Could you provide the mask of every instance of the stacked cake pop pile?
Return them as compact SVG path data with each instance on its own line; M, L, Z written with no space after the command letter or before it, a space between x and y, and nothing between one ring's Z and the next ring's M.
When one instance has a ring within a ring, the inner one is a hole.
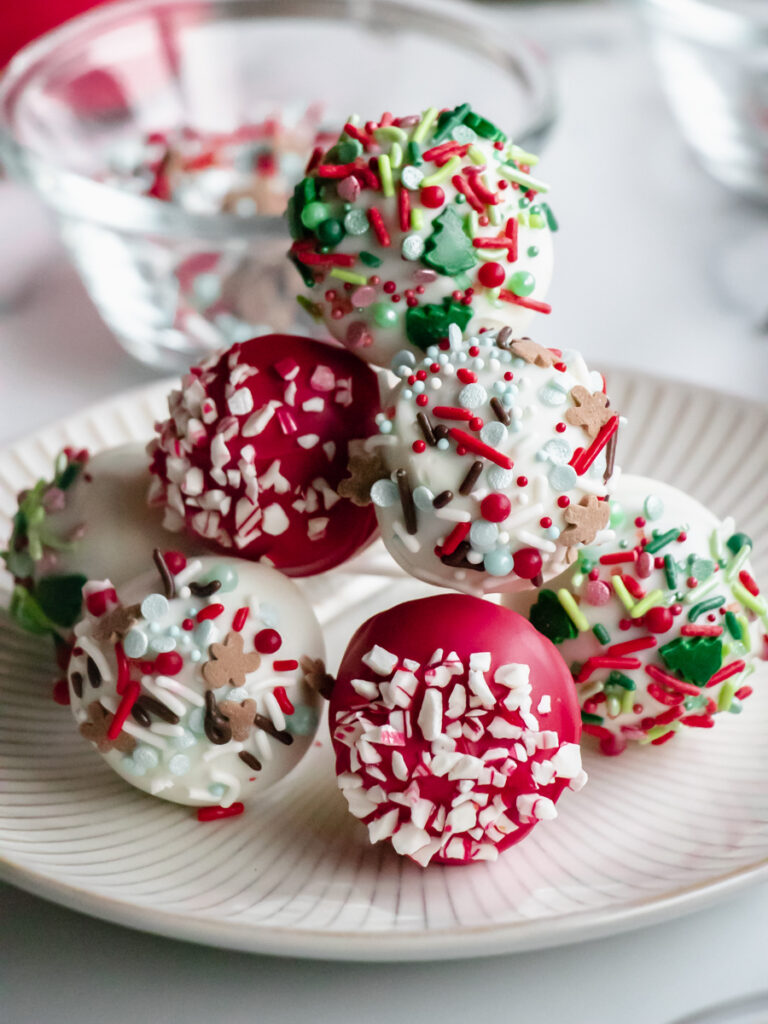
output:
M55 634L67 676L54 695L71 706L80 732L126 781L154 796L197 807L201 821L231 816L292 770L314 740L326 698L339 788L372 842L384 841L421 865L493 860L541 821L556 819L560 795L587 782L580 751L581 728L604 754L655 747L741 711L764 653L768 608L751 571L750 539L668 484L620 475L614 463L622 420L603 379L569 345L550 349L521 333L535 312L546 313L555 223L534 158L464 103L453 109L365 122L353 117L327 152L316 151L289 204L290 256L310 292L299 300L334 336L325 342L278 334L238 343L185 374L146 451L63 452L52 477L21 496L5 561L17 581L10 610L26 629ZM336 568L375 540L377 529L394 562L412 577L456 592L394 606L366 621L350 640L334 679L314 612L290 577L312 576Z

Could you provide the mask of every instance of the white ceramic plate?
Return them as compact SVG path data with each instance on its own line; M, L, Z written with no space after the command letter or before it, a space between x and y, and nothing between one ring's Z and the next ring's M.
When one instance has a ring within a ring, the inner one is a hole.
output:
M338 959L403 960L474 956L555 945L648 924L704 905L768 874L768 681L758 687L740 716L721 716L714 731L694 730L664 747L631 750L615 760L585 753L591 783L580 793L563 796L558 821L542 823L528 839L492 865L422 870L383 847L368 847L365 829L348 815L333 778L328 740L324 739L299 768L249 814L201 826L187 811L142 795L115 777L72 727L69 711L50 700L52 674L47 645L18 633L2 620L0 636L0 866L6 879L41 896L106 919L165 935L249 951ZM621 440L620 461L626 469L672 481L724 515L728 511L755 540L754 567L768 580L768 412L761 406L711 391L616 371L611 376L611 397L630 420ZM52 456L66 443L98 448L148 436L153 420L163 413L167 385L159 384L88 410L0 453L0 537L6 537L17 491L49 471ZM304 585L327 630L333 668L357 624L381 608L428 592L428 588L402 576L378 544L353 564Z

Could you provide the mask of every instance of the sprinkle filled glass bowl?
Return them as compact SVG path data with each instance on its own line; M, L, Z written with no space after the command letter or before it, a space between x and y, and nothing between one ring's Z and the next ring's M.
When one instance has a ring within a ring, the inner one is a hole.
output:
M338 129L353 110L376 117L385 109L401 113L467 101L529 149L540 146L553 122L555 107L548 65L538 49L514 32L514 21L441 0L126 0L81 15L20 51L0 82L0 154L11 174L33 186L53 211L65 245L103 319L123 346L138 359L165 369L183 369L203 354L260 332L293 328L301 314L293 299L300 283L284 254L290 243L281 211L315 144L322 144L325 124Z

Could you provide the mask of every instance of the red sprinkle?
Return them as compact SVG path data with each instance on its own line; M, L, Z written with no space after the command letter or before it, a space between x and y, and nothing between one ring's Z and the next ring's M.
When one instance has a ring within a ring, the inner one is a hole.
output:
M515 262L518 257L518 223L515 217L510 217L505 226L505 233L511 243L508 248L508 254L507 259L509 263Z
M280 634L277 630L271 628L267 628L258 632L254 639L254 644L255 648L259 653L266 654L273 654L282 646L282 638Z
M67 679L59 679L54 685L52 691L52 697L55 702L60 705L65 706L70 704L70 697Z
M615 414L601 429L587 450L578 449L569 463L576 471L579 476L584 474L605 446L612 435L619 429L619 417Z
M89 613L94 616L99 617L106 613L109 606L117 603L117 596L116 591L112 588L104 588L106 589L90 593L86 598L86 608Z
M716 625L711 626L691 624L684 624L680 631L682 636L701 636L716 637L722 635L723 631L723 627Z
M740 659L722 668L710 678L706 685L707 688L714 686L741 672L746 668L746 662Z
M426 449L426 442L420 439L412 442L412 449L414 453L419 454L423 453Z
M368 209L368 218L372 228L379 242L383 247L387 247L391 246L391 238L386 228L380 211L375 206Z
M635 578L627 574L622 574L621 578L630 594L637 599L642 599L645 595L645 591Z
M484 457L495 464L505 469L513 469L513 463L507 456L502 454L483 442L464 431L457 428L450 428L449 435L459 444L466 448L466 450Z
M197 820L201 822L207 822L237 816L243 813L244 809L244 805L240 802L235 802L226 808L218 806L202 807L197 810Z
M181 552L173 550L163 552L163 559L171 574L175 575L182 571L187 566L187 559Z
M233 617L232 628L235 632L240 632L245 624L249 614L249 608L245 606L238 609Z
M436 417L444 419L466 421L468 422L473 419L473 413L469 410L456 407L436 406L433 409L433 413Z
M622 656L642 650L653 648L657 646L657 640L653 637L649 636L641 637L621 643L609 646L606 651L607 654L613 656Z
M297 669L299 666L298 660L290 659L284 660L275 660L273 663L273 669L278 672L291 671Z
M598 656L588 658L575 678L576 683L586 682L594 672L601 668L621 670L624 669L631 670L640 668L641 664L640 660L636 658Z
M159 653L155 659L155 670L158 674L168 676L175 676L182 668L184 663L181 655L176 651Z
M680 719L681 724L692 727L707 728L712 728L715 724L714 719L709 715L687 715Z
M546 314L551 313L552 307L548 303L516 295L506 289L501 289L499 293L499 298L505 301Z
M441 550L441 554L446 555L452 554L469 533L471 526L470 522L457 523L445 541Z
M477 382L477 375L472 371L463 367L458 369L456 375L459 381L464 384L468 384Z
M204 608L196 615L197 622L201 622L206 620L215 619L226 610L223 604L214 603Z
M612 565L628 563L633 563L637 560L638 554L637 549L634 549L630 552L619 552L600 556L599 561L601 565Z
M194 629L194 621L190 618L185 618L182 622L182 628L186 631L190 631Z
M465 198L474 211L480 214L484 213L485 209L482 203L465 179L459 174L454 174L451 180L454 186Z
M407 232L410 227L410 195L407 189L401 186L398 198L398 204L400 227L403 232Z
M758 585L752 576L745 570L741 570L739 574L739 579L743 586L754 596L759 596L760 592Z
M115 650L118 672L116 686L116 690L118 694L123 694L127 685L130 681L130 667L124 651L122 643L118 642L115 646Z
M280 708L284 714L291 715L294 713L295 709L288 696L284 686L278 686L274 688L273 693Z
M674 731L671 731L651 741L651 745L661 745L667 742L676 736Z
M126 720L139 696L141 688L140 683L136 682L128 682L125 687L123 696L107 732L107 739L114 740L118 737Z
M700 688L694 684L689 683L670 675L654 665L645 665L645 672L658 683L678 693L693 696L700 696L701 692Z
M745 685L737 690L734 695L736 699L743 700L750 696L753 692L753 688L749 686Z

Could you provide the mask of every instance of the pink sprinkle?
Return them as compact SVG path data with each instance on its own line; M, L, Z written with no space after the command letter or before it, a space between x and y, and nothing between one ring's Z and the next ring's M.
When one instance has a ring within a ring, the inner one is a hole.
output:
M352 203L356 201L360 195L361 189L360 183L353 175L349 175L341 180L337 187L337 192L339 196L343 201Z
M277 411L276 415L282 431L286 435L296 433L298 427L291 411L282 406Z
M377 298L377 293L375 288L369 285L364 285L359 287L351 294L350 299L354 306L360 308L366 308L372 304Z
M318 365L314 371L310 380L310 385L314 390L326 392L331 390L335 387L336 381L335 376L329 367L322 365Z

